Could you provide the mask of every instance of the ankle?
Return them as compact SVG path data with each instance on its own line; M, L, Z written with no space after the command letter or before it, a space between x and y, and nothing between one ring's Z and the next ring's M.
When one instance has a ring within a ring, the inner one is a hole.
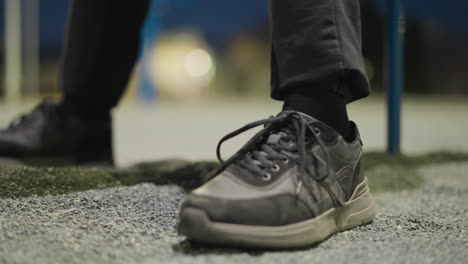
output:
M291 93L287 95L283 106L283 110L292 110L301 112L313 117L325 123L333 128L347 140L352 140L352 128L348 117L345 98L337 94L331 92L314 90L309 88L305 89L296 89Z

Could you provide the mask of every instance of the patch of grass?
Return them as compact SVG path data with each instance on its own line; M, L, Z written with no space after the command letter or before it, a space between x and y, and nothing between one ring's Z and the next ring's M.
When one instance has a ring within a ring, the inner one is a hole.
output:
M69 167L53 168L18 166L0 166L0 198L9 198L26 197L34 195L40 196L49 194L54 195L87 190L132 185L143 182L151 182L159 185L166 184L176 184L188 190L195 188L205 182L210 173L219 165L215 162L189 162L181 160L166 160L139 164L132 167L120 169L115 168L81 168ZM423 181L422 176L418 174L417 167L424 165L461 161L468 161L468 154L462 153L434 153L416 156L396 155L390 155L385 153L376 152L364 154L363 166L369 179L370 185L373 192L390 191L417 188Z
M19 166L6 166L0 168L0 197L25 197L35 195L61 194L79 191L119 186L121 185L120 181L113 177L109 170L102 169L61 168L46 168Z
M126 186L144 182L151 182L159 185L168 184L176 184L188 190L192 189L202 184L210 173L213 170L219 165L215 162L195 162L195 163L179 160L166 160L152 163L142 163L132 167L120 169L116 168L92 168L70 167L48 167L8 166L0 166L0 198L7 198L26 197L34 195L41 196L51 194L51 195L64 194L72 192L106 188L120 186Z
M377 192L405 190L416 188L423 183L423 178L418 171L419 166L440 164L452 162L459 162L468 161L468 153L459 153L439 152L422 155L410 156L400 154L396 155L392 155L382 152L372 152L370 153L366 153L363 158L363 166L369 181L369 185L373 193Z

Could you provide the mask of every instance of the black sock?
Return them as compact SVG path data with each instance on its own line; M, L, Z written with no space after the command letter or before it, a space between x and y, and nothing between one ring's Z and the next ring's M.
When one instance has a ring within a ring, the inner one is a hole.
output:
M286 99L283 106L283 110L292 110L301 112L313 117L325 123L333 128L347 140L351 140L352 131L347 112L345 98L335 93L328 91L311 91L311 89L296 89L293 93L286 95Z

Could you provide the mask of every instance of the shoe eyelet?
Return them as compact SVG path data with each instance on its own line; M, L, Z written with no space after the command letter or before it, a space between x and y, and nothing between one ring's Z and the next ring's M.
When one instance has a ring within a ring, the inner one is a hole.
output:
M285 164L289 163L289 158L287 156L283 156L282 162Z
M265 173L262 178L262 180L267 181L271 180L272 177L270 173Z
M274 164L272 168L272 171L277 172L280 170L280 166L278 164Z
M314 126L314 130L316 134L316 135L320 135L321 132L319 128L315 127Z

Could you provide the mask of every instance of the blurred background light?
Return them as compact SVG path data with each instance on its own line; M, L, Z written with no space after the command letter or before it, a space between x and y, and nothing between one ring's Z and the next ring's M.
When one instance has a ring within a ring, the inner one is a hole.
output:
M194 49L188 53L185 57L184 66L187 73L193 77L199 78L205 76L211 72L213 68L213 62L212 58L209 53L205 50L201 49Z
M197 35L193 33L175 33L162 36L150 52L150 69L152 80L155 86L159 88L162 95L182 99L190 99L199 98L207 88L215 76L215 62L206 43Z

